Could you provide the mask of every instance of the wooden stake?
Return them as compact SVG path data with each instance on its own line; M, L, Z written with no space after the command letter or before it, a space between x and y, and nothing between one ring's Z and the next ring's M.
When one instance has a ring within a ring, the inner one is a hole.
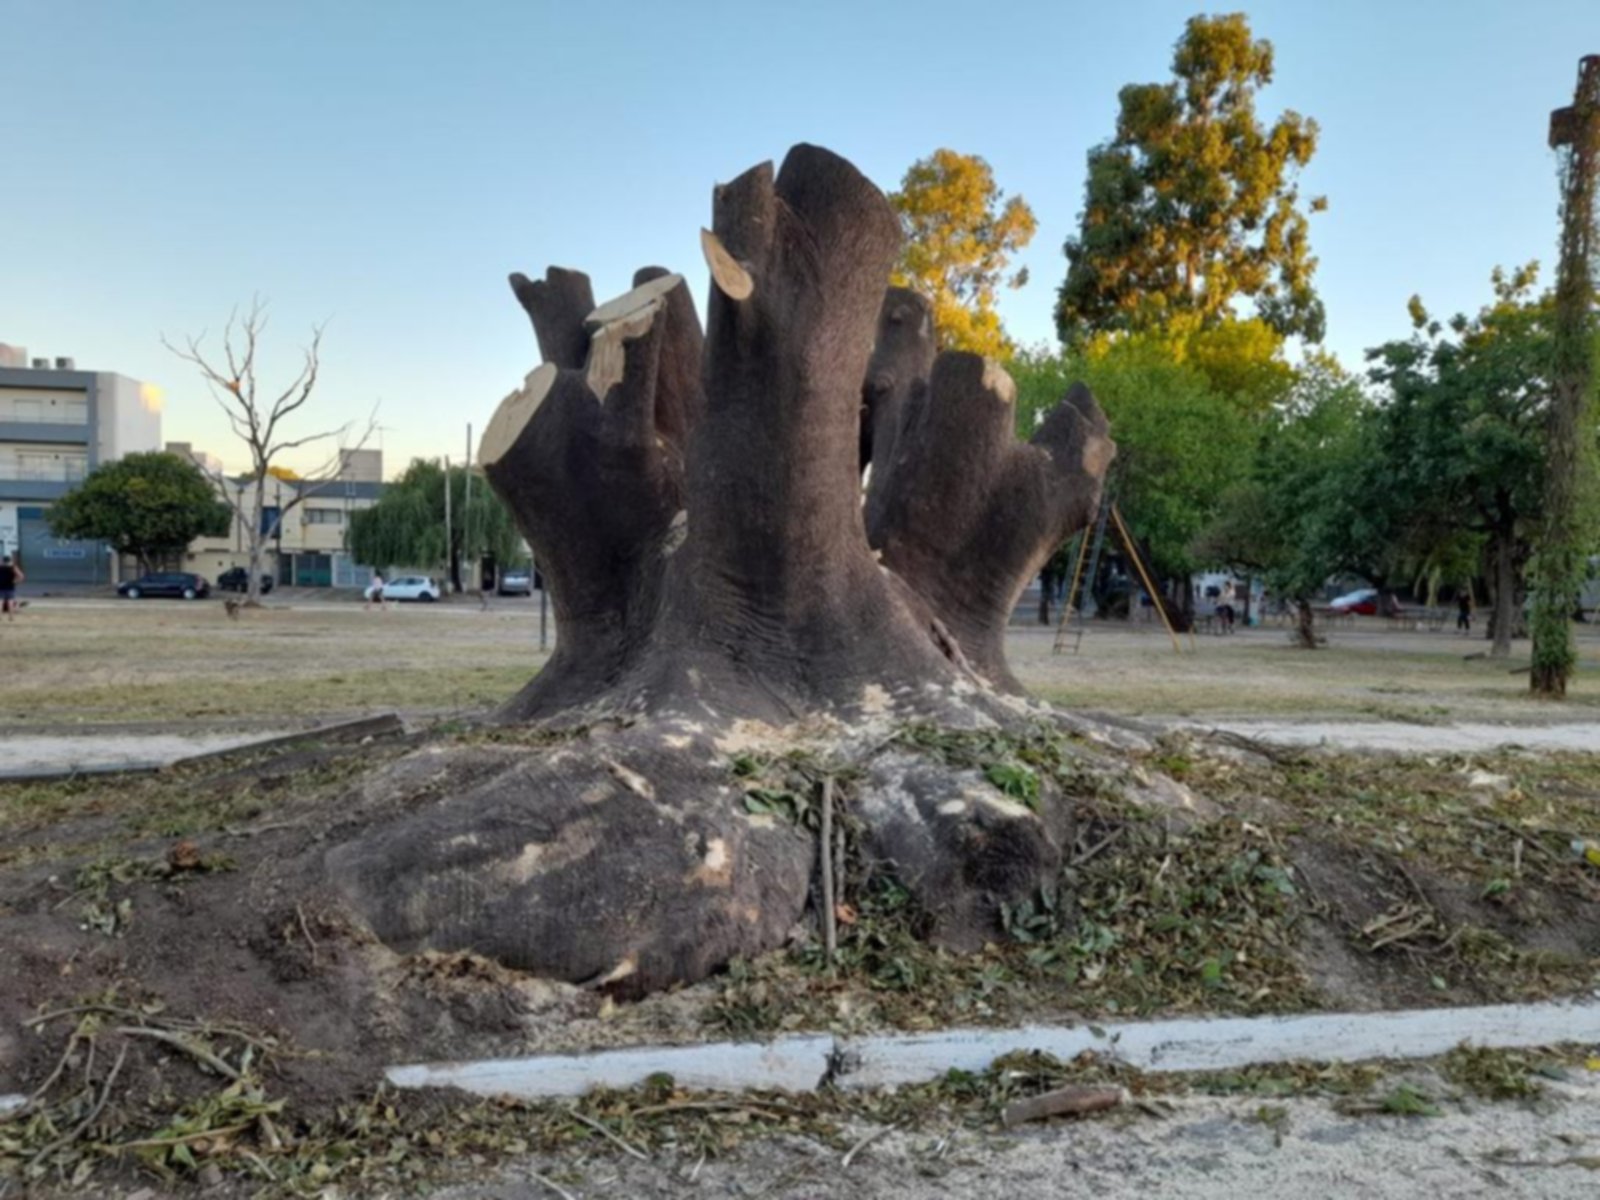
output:
M1133 562L1172 641L1175 652L1182 653L1182 645L1167 616L1165 607L1161 602L1135 545L1124 523L1117 506L1113 504L1110 511L1129 556Z
M834 966L836 958L837 928L835 889L832 855L832 842L833 777L825 776L823 780L819 847L821 864L822 922L824 939L825 959L830 969Z

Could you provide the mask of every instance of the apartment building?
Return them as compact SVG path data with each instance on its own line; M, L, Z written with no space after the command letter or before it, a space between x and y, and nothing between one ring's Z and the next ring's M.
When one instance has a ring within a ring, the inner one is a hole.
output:
M355 563L346 548L346 530L352 513L372 505L382 493L382 451L374 449L343 452L336 477L313 483L291 477L267 479L260 509L263 530L277 529L265 549L261 568L283 586L314 587L363 587L370 580L370 569ZM255 509L252 480L223 476L223 485L231 489L228 499L237 513L228 537L198 539L189 547L184 567L212 579L235 566L248 567L248 541L244 521ZM184 443L168 443L167 450L195 459L216 478L215 460Z
M161 389L112 372L79 371L71 358L29 358L22 348L0 344L0 552L19 556L31 584L87 584L112 582L116 565L104 544L53 538L46 519L47 509L98 465L135 453L161 448Z

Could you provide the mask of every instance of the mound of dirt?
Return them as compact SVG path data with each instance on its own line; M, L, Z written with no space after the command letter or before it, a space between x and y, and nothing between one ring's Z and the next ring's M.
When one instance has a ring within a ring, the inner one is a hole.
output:
M816 878L799 881L800 915L784 948L725 970L697 986L620 1004L615 980L578 987L435 946L398 950L378 939L336 887L309 885L347 831L387 805L427 806L470 785L463 762L486 778L610 734L541 735L449 730L360 746L299 747L225 758L155 776L0 787L0 1091L32 1098L0 1123L0 1176L92 1190L154 1171L170 1181L301 1168L351 1182L327 1130L401 1102L368 1106L389 1063L828 1028L908 1027L1183 1010L1254 1011L1460 1004L1577 992L1593 986L1600 957L1600 873L1565 849L1572 835L1594 830L1600 763L1594 756L1403 760L1295 754L1273 760L1233 746L1161 741L1115 766L1059 729L1014 735L896 729L854 775L840 775L835 961L822 958ZM883 770L905 780L926 760L999 789L1023 808L1050 794L1073 802L1062 890L1004 904L998 929L952 950L929 944L937 907L872 846L855 814L885 796ZM816 748L752 739L728 759L720 786L783 837L812 838Z

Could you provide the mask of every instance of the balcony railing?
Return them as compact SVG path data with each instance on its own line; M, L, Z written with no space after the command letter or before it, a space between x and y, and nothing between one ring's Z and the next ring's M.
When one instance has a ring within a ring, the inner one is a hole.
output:
M0 479L19 481L74 483L82 482L87 475L87 464L82 462L61 462L63 463L6 465L0 462Z
M89 424L87 411L65 412L58 409L31 410L21 410L0 408L0 423L10 423L33 424L70 427L85 427Z

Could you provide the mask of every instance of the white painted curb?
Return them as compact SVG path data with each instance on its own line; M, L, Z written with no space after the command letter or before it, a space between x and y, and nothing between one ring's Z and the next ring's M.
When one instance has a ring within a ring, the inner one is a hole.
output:
M677 1086L700 1090L735 1091L756 1088L802 1091L815 1089L830 1073L835 1086L849 1088L889 1087L932 1080L953 1069L979 1073L1002 1055L1038 1050L1064 1061L1093 1050L1140 1069L1171 1072L1232 1069L1253 1064L1296 1060L1331 1061L1422 1058L1442 1054L1464 1042L1485 1047L1508 1048L1567 1043L1600 1043L1600 1001L1585 1001L1368 1013L1314 1014L1252 1018L1198 1018L1092 1026L952 1029L921 1034L892 1034L850 1039L818 1034L781 1038L768 1043L715 1043L463 1062L398 1065L386 1069L388 1081L403 1088L454 1087L474 1094L542 1098L580 1096L594 1087L627 1088L661 1072L672 1076Z

